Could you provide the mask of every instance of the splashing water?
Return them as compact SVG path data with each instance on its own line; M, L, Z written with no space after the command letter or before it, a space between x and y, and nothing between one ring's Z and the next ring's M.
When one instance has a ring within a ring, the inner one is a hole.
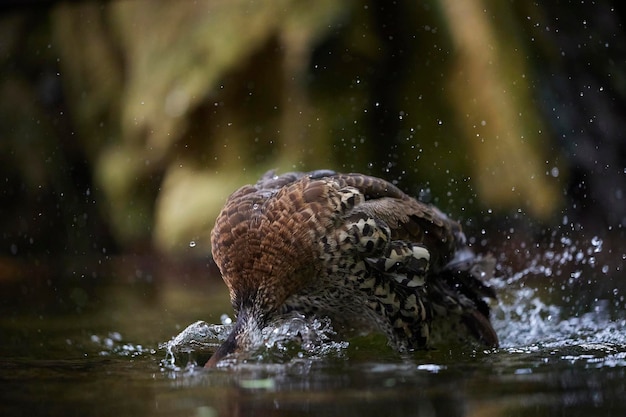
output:
M104 356L111 356L109 355L134 357L149 354L151 355L156 353L155 349L138 344L134 344L123 341L122 335L118 332L110 332L107 336L91 335L90 341L100 349L97 355Z
M624 299L618 288L605 289L612 282L606 275L610 268L607 264L600 264L597 257L602 254L604 241L595 235L590 241L582 242L562 237L555 243L550 243L548 249L531 256L527 250L528 262L526 267L504 278L494 278L488 283L495 288L499 296L499 303L494 309L493 319L494 327L501 338L501 346L506 349L533 346L572 346L576 345L603 346L626 346L626 318L623 307Z
M197 356L205 354L210 355L216 350L219 345L225 341L232 329L232 323L226 316L222 316L222 325L210 324L203 321L197 321L191 324L168 342L160 344L158 348L166 350L166 356L161 364L163 368L173 370L178 370L181 368L176 364L179 363L186 367L192 367L197 365Z
M230 360L221 361L224 365L232 365L242 362L285 362L295 359L316 359L340 354L350 345L345 341L334 341L336 334L332 327L329 319L309 318L297 313L282 317L275 322L262 329L259 339L252 342L257 348L240 354ZM190 325L168 342L160 345L160 349L166 349L166 358L162 366L172 369L177 368L176 364L185 362L187 367L197 365L196 360L197 355L212 353L226 340L233 327L232 322L225 314L222 318L222 324L209 324L203 321L198 321Z

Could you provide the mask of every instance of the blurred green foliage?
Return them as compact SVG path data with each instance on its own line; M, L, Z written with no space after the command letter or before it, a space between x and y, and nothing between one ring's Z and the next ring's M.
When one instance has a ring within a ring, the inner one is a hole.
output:
M0 94L0 109L3 251L6 255L100 252L103 248L130 250L148 246L172 253L207 253L209 229L227 194L269 169L288 170L329 169L364 172L394 181L409 193L435 203L455 217L467 218L525 213L525 221L555 222L572 201L570 172L580 172L554 121L559 120L542 84L546 56L558 65L565 41L548 30L556 20L549 7L522 0L504 3L494 0L430 0L395 4L383 1L179 1L132 0L99 2L57 3L31 10L23 6L0 15ZM591 13L599 22L614 19L603 31L619 30L619 15L606 4L590 10L586 6L566 11L575 16ZM623 99L624 84L605 85ZM607 48L605 56L624 52ZM604 216L617 224L624 218ZM618 32L611 46L624 37Z

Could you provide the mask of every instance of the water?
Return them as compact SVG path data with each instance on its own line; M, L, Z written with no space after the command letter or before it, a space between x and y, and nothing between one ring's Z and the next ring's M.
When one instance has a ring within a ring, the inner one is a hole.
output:
M136 270L110 269L111 282L76 297L76 288L60 289L46 283L37 291L5 298L0 324L0 415L109 415L220 416L238 415L437 416L479 416L626 415L626 327L624 265L626 257L620 239L594 236L579 239L554 237L546 244L511 242L500 245L499 271L505 275L492 280L501 297L494 309L494 324L502 340L500 349L457 352L435 350L402 356L389 350L380 336L366 336L347 341L337 338L329 322L294 316L267 329L259 349L208 372L199 366L231 328L226 290L216 277L206 280L204 268L187 273L162 268L160 264L142 267L155 273L136 274ZM86 298L90 307L77 307L77 300ZM184 333L186 327L200 320L193 331Z

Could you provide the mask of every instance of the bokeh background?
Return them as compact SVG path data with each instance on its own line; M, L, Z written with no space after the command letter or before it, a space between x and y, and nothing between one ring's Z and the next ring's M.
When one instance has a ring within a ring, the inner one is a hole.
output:
M0 1L0 284L19 287L24 295L34 285L50 286L55 279L99 280L92 265L123 254L135 256L132 264L171 261L206 268L210 254L209 231L227 195L272 168L279 172L325 168L382 176L462 221L468 233L492 239L518 237L541 239L555 229L622 232L626 222L626 63L625 8L621 1L539 2L528 0L317 1L285 0L178 1L130 0L122 1ZM86 297L79 292L70 298L78 305Z

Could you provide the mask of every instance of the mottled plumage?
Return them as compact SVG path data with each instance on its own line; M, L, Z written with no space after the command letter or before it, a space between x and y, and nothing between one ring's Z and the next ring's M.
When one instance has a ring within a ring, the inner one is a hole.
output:
M247 348L252 335L277 316L294 310L307 315L328 316L338 328L351 328L382 331L396 350L404 351L431 346L438 339L470 337L487 346L497 346L498 339L489 321L489 308L483 298L495 296L481 281L481 275L490 274L493 268L492 258L477 258L468 248L460 226L434 207L415 200L384 180L360 174L341 174L330 171L315 171L308 173L293 172L277 176L271 171L253 185L246 185L231 195L217 219L211 236L213 256L228 287L237 318L233 332L206 365L211 366L229 353Z

